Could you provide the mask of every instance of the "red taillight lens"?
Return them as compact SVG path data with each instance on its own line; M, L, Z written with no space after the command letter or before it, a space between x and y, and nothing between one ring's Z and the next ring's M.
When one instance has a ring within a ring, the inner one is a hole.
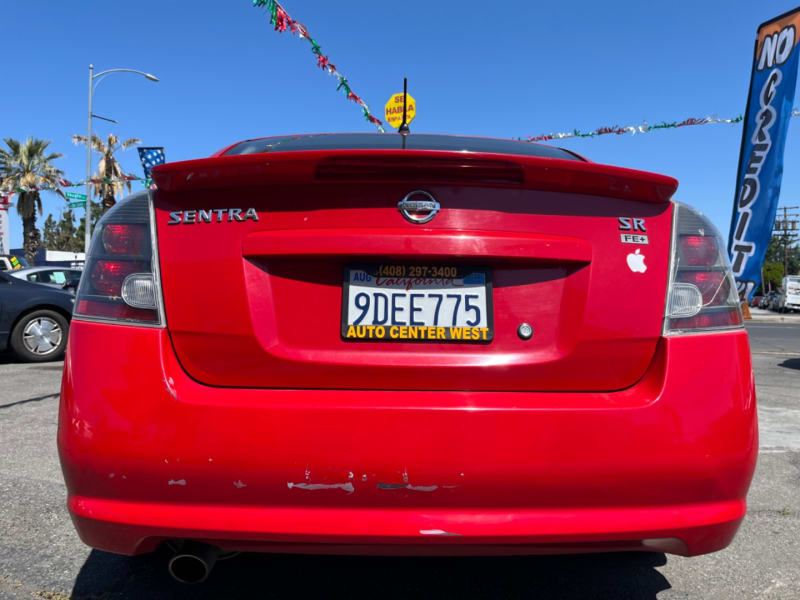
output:
M689 330L709 328L717 328L735 326L741 325L742 321L741 311L737 307L727 310L713 313L701 314L686 318L678 318L672 319L672 328L677 329Z
M148 266L140 262L126 261L98 260L92 269L90 277L93 293L104 296L121 296L122 283L127 276L136 273L149 270Z
M679 239L682 266L712 266L717 262L719 251L715 237L711 235L707 236L686 235L682 235Z
M113 302L105 300L79 300L76 306L76 314L81 315L89 315L106 319L117 319L133 321L150 322L158 322L158 315L157 311L131 307L122 302Z
M145 226L141 224L109 224L104 227L102 235L102 242L105 253L110 254L135 255L141 255L144 247L146 232Z
M726 303L730 295L730 289L725 272L720 271L679 271L677 280L683 283L690 283L695 285L701 292L704 306L720 305Z

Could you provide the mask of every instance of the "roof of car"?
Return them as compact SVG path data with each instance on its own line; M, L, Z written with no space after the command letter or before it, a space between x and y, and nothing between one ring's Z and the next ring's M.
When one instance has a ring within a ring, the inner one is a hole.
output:
M73 267L67 267L56 265L52 265L48 266L46 265L44 266L40 266L28 267L20 269L13 271L13 273L33 273L48 270L76 271L80 272L81 270L77 268Z
M221 151L216 155L242 155L275 152L329 150L370 150L375 149L398 150L429 150L505 154L554 158L581 161L586 160L576 154L557 147L508 139L432 134L411 134L347 133L321 133L280 136L252 139L239 142Z

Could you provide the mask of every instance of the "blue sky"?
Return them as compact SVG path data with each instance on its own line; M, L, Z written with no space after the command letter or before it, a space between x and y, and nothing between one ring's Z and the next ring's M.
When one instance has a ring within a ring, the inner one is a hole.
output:
M282 4L293 17L303 22L357 92L380 118L388 96L401 90L404 75L417 102L417 116L411 131L516 137L552 132L709 116L732 117L744 112L757 24L794 7L798 0L666 2L479 2L442 0L424 3L307 0L285 0ZM143 145L165 146L168 161L203 157L239 139L298 132L373 131L357 107L335 91L335 80L318 69L306 41L273 31L264 12L252 7L251 0L141 1L135 3L100 1L57 2L0 2L0 22L7 34L7 51L0 102L0 138L49 138L52 150L65 155L55 163L74 181L85 178L85 150L70 143L72 133L86 134L88 64L99 70L124 66L154 73L162 80L155 84L133 74L116 74L105 79L96 91L94 113L118 119L118 126L95 120L95 133L141 138ZM728 234L742 126L718 124L641 134L559 142L595 161L664 173L680 179L678 198L703 210ZM799 204L800 118L794 118L788 136L781 204ZM124 170L142 176L135 149L119 153ZM65 203L52 193L43 193L45 212L59 213ZM11 247L21 246L21 222L12 207Z

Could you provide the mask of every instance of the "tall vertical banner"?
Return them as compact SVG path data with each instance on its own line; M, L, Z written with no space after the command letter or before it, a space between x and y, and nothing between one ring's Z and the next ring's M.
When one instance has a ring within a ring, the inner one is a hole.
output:
M757 34L737 176L736 193L728 245L731 261L740 299L750 299L761 280L761 270L772 232L778 202L783 169L783 157L789 121L791 116L798 68L798 52L797 45L800 40L800 7L759 25Z

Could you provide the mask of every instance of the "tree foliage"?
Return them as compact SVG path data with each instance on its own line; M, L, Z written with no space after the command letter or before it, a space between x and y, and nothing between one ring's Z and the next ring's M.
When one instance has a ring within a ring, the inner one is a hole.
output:
M77 245L79 249L77 251L83 252L85 248L85 216L81 216L78 220L79 221L74 238L79 242ZM98 222L102 216L100 204L90 200L91 204L91 233L95 232L97 227Z
M782 235L773 235L766 252L763 270L763 287L764 291L771 289L777 289L781 286L782 280L785 274L784 270L784 247L786 250L786 260L788 268L788 274L800 274L800 246L798 246L797 241L791 237Z
M776 290L780 287L784 273L784 267L783 263L773 262L765 262L763 268L763 275L764 279L763 284L763 288L764 292L768 291L771 289Z
M3 189L18 190L17 211L23 222L23 246L27 261L33 265L34 255L40 244L40 233L36 226L37 212L42 215L42 203L39 191L31 188L53 188L56 193L64 197L58 186L64 173L55 167L51 162L63 155L59 153L46 153L50 141L29 137L23 143L10 137L4 140L7 148L0 148L0 185Z
M43 227L42 238L42 246L50 250L59 250L75 252L83 252L85 247L85 220L82 216L77 218L76 226L76 218L71 209L63 210L58 220L54 219L53 215L48 215ZM100 217L100 204L92 201L92 229L93 231Z
M765 263L772 262L784 264L784 247L786 250L786 254L788 266L788 275L800 274L800 246L796 237L780 235L773 235L767 250L765 258Z
M125 174L114 155L118 150L124 150L131 146L140 142L140 138L131 138L120 143L119 138L111 132L104 143L98 136L92 135L91 148L100 155L97 171L94 177L98 179L114 179L115 181L106 181L92 186L95 197L102 197L102 207L103 214L116 203L116 197L124 192L126 187L129 193L131 189L131 181L121 181ZM87 144L87 136L73 135L72 139L75 144Z

